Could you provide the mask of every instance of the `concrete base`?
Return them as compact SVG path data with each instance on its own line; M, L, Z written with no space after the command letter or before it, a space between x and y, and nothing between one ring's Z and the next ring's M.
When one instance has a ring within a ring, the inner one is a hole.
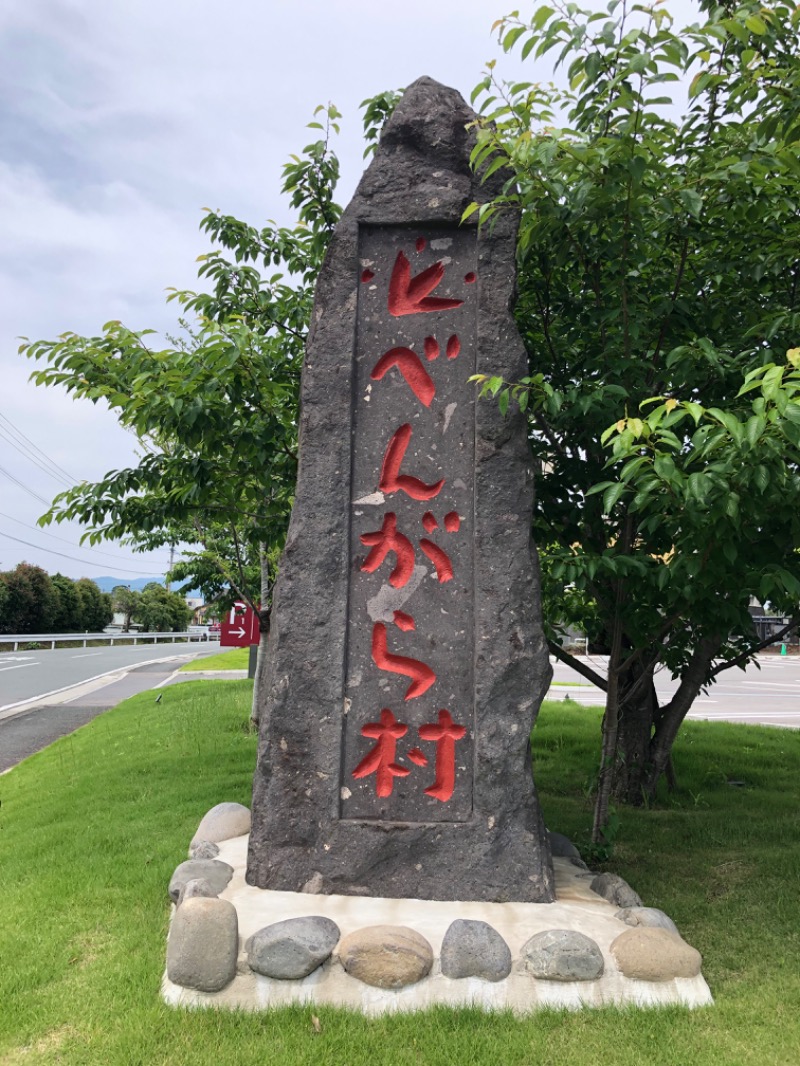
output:
M210 994L179 987L164 977L161 994L170 1005L260 1010L297 1003L342 1006L370 1015L427 1008L432 1005L477 1006L489 1010L511 1009L520 1015L544 1008L577 1008L628 1004L643 1007L677 1004L695 1008L714 1002L703 976L650 982L623 977L609 949L614 939L630 928L614 916L618 909L589 889L592 875L561 858L554 858L557 900L552 904L429 901L279 892L254 888L245 883L247 835L220 843L219 859L234 867L234 876L220 897L233 903L238 913L240 953L237 976L222 992ZM367 926L379 924L406 925L428 939L436 957L431 975L396 992L372 987L347 974L335 954L304 980L286 981L266 978L250 971L243 945L256 930L281 920L320 914L337 922L343 936ZM451 922L458 918L484 920L501 934L512 951L512 974L495 984L478 978L453 980L442 975L439 963L442 940ZM601 948L606 966L603 976L595 981L571 982L536 980L520 966L521 948L533 934L550 929L571 929L591 937Z

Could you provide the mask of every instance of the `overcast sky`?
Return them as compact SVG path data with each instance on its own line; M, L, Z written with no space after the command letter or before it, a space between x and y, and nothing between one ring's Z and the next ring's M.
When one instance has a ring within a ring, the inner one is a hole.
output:
M175 308L164 303L166 287L196 287L196 257L209 247L197 228L203 207L219 209L254 224L287 218L279 194L282 162L312 138L304 128L317 104L333 101L345 115L338 145L343 174L338 199L346 204L362 171L359 102L378 91L404 86L425 73L468 94L498 50L489 32L493 20L515 5L473 0L405 0L401 5L363 0L230 0L225 4L203 0L10 0L0 8L0 556L0 571L25 561L74 577L110 574L124 578L164 574L166 552L139 556L108 542L95 551L78 547L81 528L64 525L38 529L36 520L63 485L27 456L47 457L76 481L97 479L109 470L135 464L134 441L106 410L28 383L32 363L17 354L18 337L52 338L67 329L92 335L108 320L120 319L130 328L174 329ZM667 4L683 23L693 11L690 0ZM527 62L524 80L548 80L548 72ZM499 69L517 77L516 60Z

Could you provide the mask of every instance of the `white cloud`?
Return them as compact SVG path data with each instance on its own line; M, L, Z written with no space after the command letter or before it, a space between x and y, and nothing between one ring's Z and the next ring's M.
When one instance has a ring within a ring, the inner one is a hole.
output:
M407 0L401 5L372 0L232 0L224 6L213 0L28 0L0 8L0 265L0 409L76 477L94 479L111 467L134 462L132 440L107 412L26 383L31 367L17 355L17 336L52 337L65 330L92 333L114 317L134 328L169 328L176 313L164 305L166 286L192 287L196 279L195 257L208 246L197 228L205 205L257 223L267 218L287 219L279 192L282 162L312 137L304 128L317 104L334 101L346 117L339 147L343 168L341 199L348 200L362 169L359 104L365 97L428 74L468 94L496 49L488 29L510 5L476 0ZM55 485L0 441L0 465L10 464L28 487L49 498ZM41 506L0 477L0 510L30 522ZM55 570L58 560L0 541L0 568L24 557ZM505 61L512 74L519 70L515 58Z

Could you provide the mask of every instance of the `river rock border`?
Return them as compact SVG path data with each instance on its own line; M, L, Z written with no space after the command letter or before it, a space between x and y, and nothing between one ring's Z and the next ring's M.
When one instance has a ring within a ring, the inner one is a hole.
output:
M701 955L683 940L673 922L660 910L643 906L637 894L618 875L592 873L568 839L552 833L557 898L554 904L425 901L314 894L312 884L302 893L261 890L244 883L250 812L240 804L225 803L208 812L191 841L190 859L179 864L168 886L173 906L162 995L170 1005L263 1009L297 1002L346 1006L369 1014L420 1009L436 1004L469 1005L526 1013L545 1007L576 1008L611 1004L700 1006L714 1002L701 972Z

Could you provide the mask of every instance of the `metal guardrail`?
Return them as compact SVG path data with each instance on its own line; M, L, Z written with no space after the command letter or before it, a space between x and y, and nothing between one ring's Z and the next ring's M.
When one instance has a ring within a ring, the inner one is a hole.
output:
M77 643L86 648L89 642L102 642L113 646L116 642L129 644L169 642L188 641L210 642L219 640L219 634L214 634L185 631L169 633L143 633L139 632L115 633L39 634L0 634L0 648L8 644L13 645L13 650L18 651L20 645L48 644L53 651L57 644L70 643Z

